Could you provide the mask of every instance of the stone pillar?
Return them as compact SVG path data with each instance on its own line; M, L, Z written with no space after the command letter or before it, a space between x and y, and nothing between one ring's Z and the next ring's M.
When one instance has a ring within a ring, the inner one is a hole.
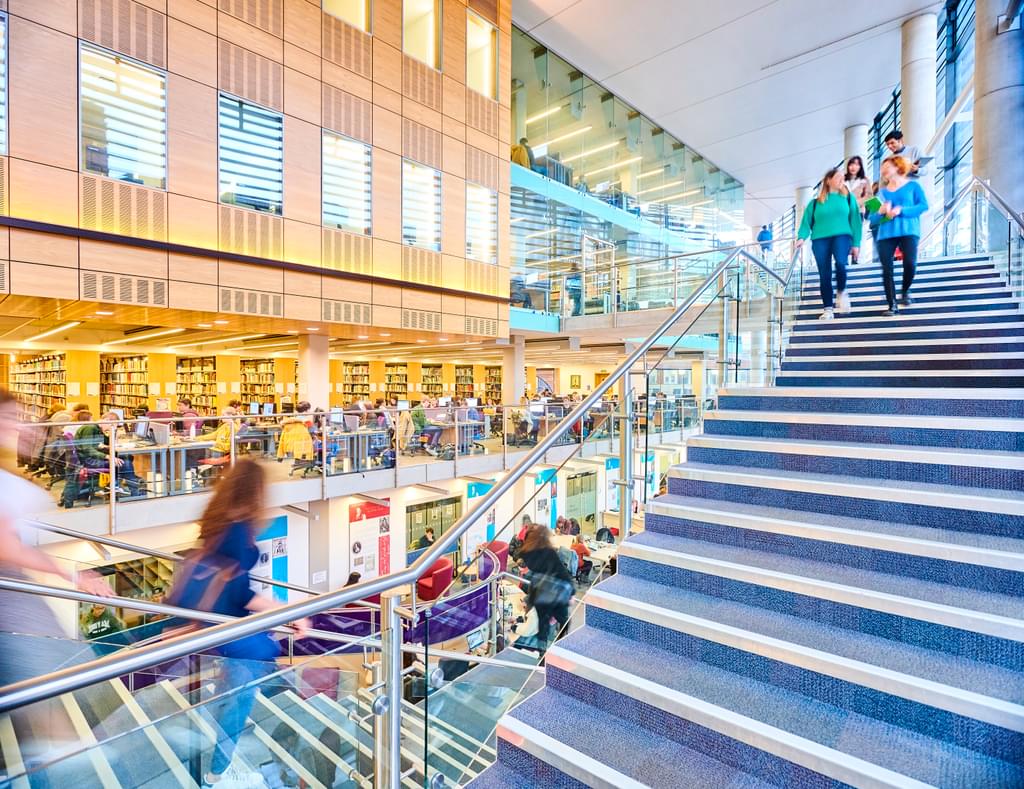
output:
M502 372L502 405L518 405L526 390L525 359L525 337L521 335L511 335L509 339L509 345L503 349Z
M853 156L860 156L865 162L865 169L866 165L869 127L867 124L856 124L847 127L844 131L844 161L848 161Z
M989 181L994 189L1002 195L1017 212L1024 212L1024 153L1021 146L1021 131L1024 127L1024 21L1018 20L1013 29L1002 33L997 32L998 19L1007 6L1005 0L976 0L975 62L973 120L973 172L978 178Z
M298 400L308 400L314 408L330 409L330 401L329 336L311 334L298 336Z
M906 144L915 146L922 151L930 141L936 130L936 87L935 83L936 59L937 17L935 13L923 13L904 22L901 28L901 115L900 127ZM941 209L934 197L934 184L935 172L933 163L926 166L919 181L928 199L930 210L921 217L922 236L929 230L932 223L932 213Z

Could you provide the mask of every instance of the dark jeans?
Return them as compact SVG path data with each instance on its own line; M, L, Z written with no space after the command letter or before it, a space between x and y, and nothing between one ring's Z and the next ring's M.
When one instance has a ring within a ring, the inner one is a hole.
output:
M832 282L832 270L834 261L836 280L836 286L840 292L845 291L847 276L847 262L852 246L852 235L840 235L817 239L812 241L812 250L818 269L820 280L820 292L824 308L832 308L834 304L834 294Z
M428 446L432 447L436 447L440 442L443 431L442 427L434 425L427 425L422 429L421 433L429 438Z
M877 245L882 268L883 280L887 301L890 308L896 308L896 299L893 269L894 254L898 247L902 252L903 260L902 286L901 290L903 295L908 294L916 272L916 264L919 238L915 236L902 236L878 240Z
M538 623L537 638L541 644L547 644L549 636L550 621L553 616L559 624L555 635L567 624L569 617L569 608L568 603L558 605L535 605L538 618Z
M236 689L243 685L262 678L274 672L277 668L273 662L238 659L226 659L222 666L221 675L217 684L217 692L229 694L216 705L215 717L219 728L217 739L210 765L210 772L219 776L227 770L239 738L243 733L259 687L255 684L240 691Z

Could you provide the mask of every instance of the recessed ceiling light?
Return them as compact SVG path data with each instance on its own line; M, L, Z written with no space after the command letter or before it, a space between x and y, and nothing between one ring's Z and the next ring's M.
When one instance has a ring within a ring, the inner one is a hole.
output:
M416 342L419 343L425 343L428 342L424 339L417 339Z
M297 330L289 330L288 333L291 334L297 334L300 332Z
M206 329L212 327L212 324L208 323L198 323L196 328L202 328Z
M213 323L217 325L226 325L230 322L227 320L214 320Z
M94 315L101 316L110 316L114 314L114 311L97 310Z
M389 333L381 332L380 335L382 337L389 337L392 335Z
M448 341L448 338L446 337L439 337L438 340L442 342L444 342Z
M358 335L356 339L363 340L368 339L368 335Z
M306 331L318 331L319 329L319 327L306 327Z

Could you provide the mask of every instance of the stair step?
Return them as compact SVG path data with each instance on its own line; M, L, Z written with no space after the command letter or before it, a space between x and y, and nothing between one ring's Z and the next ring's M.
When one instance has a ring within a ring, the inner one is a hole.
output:
M475 778L465 785L469 789L509 789L513 786L517 789L548 789L553 786L562 789L570 786L574 789L584 789L585 785L578 782L567 782L551 783L547 781L541 782L528 779L524 773L498 760Z
M954 305L960 302L970 302L981 303L987 301L1011 298L1011 292L1006 286L997 285L988 288L966 291L961 288L950 289L937 293L920 293L912 290L913 304L909 307L900 307L908 310L918 307L926 307L946 305ZM877 309L884 309L888 303L884 294L871 295L851 293L851 305L855 314L868 308ZM820 313L822 306L819 299L812 297L804 299L798 308L797 315L801 317L803 313Z
M875 372L851 371L847 374L839 374L835 371L794 371L780 374L775 381L780 385L811 387L816 386L829 387L847 385L855 380L862 387L892 386L937 388L942 382L961 387L975 387L980 389L992 387L1024 387L1024 375L1014 374L1013 370L993 370L971 371L956 370L920 371L896 371Z
M820 369L829 371L834 369L875 371L882 370L925 370L942 367L953 370L1016 369L1024 368L1024 353L1015 351L990 353L960 351L955 353L924 354L891 354L885 353L852 355L797 357L786 357L782 364L782 370L799 370Z
M548 683L580 697L593 696L598 705L615 708L639 703L663 712L664 727L673 716L693 723L727 739L732 739L852 786L889 787L1012 785L1023 776L1019 767L963 748L835 707L797 693L646 645L587 627L575 632L547 652ZM798 780L782 782L787 786L804 784Z
M641 789L645 787L702 787L709 789L724 787L740 787L752 789L769 786L737 769L649 729L573 697L547 687L524 702L499 724L499 737L513 744L528 754L587 786L614 789ZM527 780L543 777L531 775L527 767Z
M836 331L806 331L792 332L789 336L788 349L812 347L816 344L833 344L837 345L860 342L869 343L876 346L883 340L888 344L931 340L935 341L954 340L967 342L977 338L994 338L1007 341L1024 337L1024 322L1014 322L969 324L965 326L954 324L926 327L900 327L884 329L859 329L846 332Z
M953 289L968 289L978 287L987 287L991 284L1003 281L1002 273L994 269L969 271L949 277L936 275L923 275L915 278L914 287L916 292ZM876 279L856 279L848 277L847 290L851 295L862 292L884 292L884 286L880 276ZM804 298L817 298L820 292L818 281L811 284L805 283L801 293ZM835 290L835 279L832 284Z
M913 304L907 307L899 307L899 315L909 318L928 317L960 313L971 314L985 313L989 311L1000 312L1016 309L1017 305L1007 292L1007 297L1001 298L995 296L980 298L975 301L961 301L949 300L935 303ZM885 305L880 303L876 305L853 306L852 312L847 315L837 315L833 321L875 320L886 317L894 318L899 316L883 316ZM820 305L801 306L795 314L795 319L798 325L802 322L812 321L820 322L819 317L823 309Z
M1024 353L1024 334L1019 341L1010 339L987 342L976 337L950 338L935 340L908 339L904 340L888 340L883 344L869 340L789 345L784 358L791 361L825 358L857 359L869 359L891 357L895 358L920 356L928 358L945 358L957 355L968 356L998 354Z
M866 329L880 329L879 334L902 329L928 327L947 327L964 328L973 324L1012 323L1019 323L1024 317L1015 304L1003 309L985 311L979 314L972 314L966 311L950 311L920 315L916 315L903 312L891 317L878 314L863 316L836 316L832 321L810 320L798 320L793 326L793 337L806 332L817 334L821 332L854 331L860 332Z
M1020 673L989 664L793 615L620 574L607 579L587 595L588 625L629 637L611 616L590 615L594 608L623 618L627 617L797 665L826 673L886 692L1020 732L1024 707L1024 678ZM640 637L640 641L666 649L654 639Z
M943 626L971 631L1009 641L1024 642L1024 599L967 588L948 585L780 554L645 531L634 536L620 547L618 554L619 573L660 580L649 575L650 566L634 568L630 560L665 566L667 576L672 577L671 568L687 571L872 610Z

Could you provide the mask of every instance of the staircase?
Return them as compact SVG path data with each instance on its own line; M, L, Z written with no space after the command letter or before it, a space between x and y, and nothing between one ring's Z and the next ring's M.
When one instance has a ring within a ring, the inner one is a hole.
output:
M470 785L479 787L924 787L1024 787L1024 378L1024 317L991 259L974 256L923 261L913 290L914 304L887 319L878 268L853 268L849 283L853 314L822 323L815 277L807 278L777 387L720 391L719 410L707 416L704 434L688 441L687 462L670 471L668 493L648 505L645 529L620 548L617 573L586 596L586 624L548 650L546 687L506 714L499 727L498 762Z

